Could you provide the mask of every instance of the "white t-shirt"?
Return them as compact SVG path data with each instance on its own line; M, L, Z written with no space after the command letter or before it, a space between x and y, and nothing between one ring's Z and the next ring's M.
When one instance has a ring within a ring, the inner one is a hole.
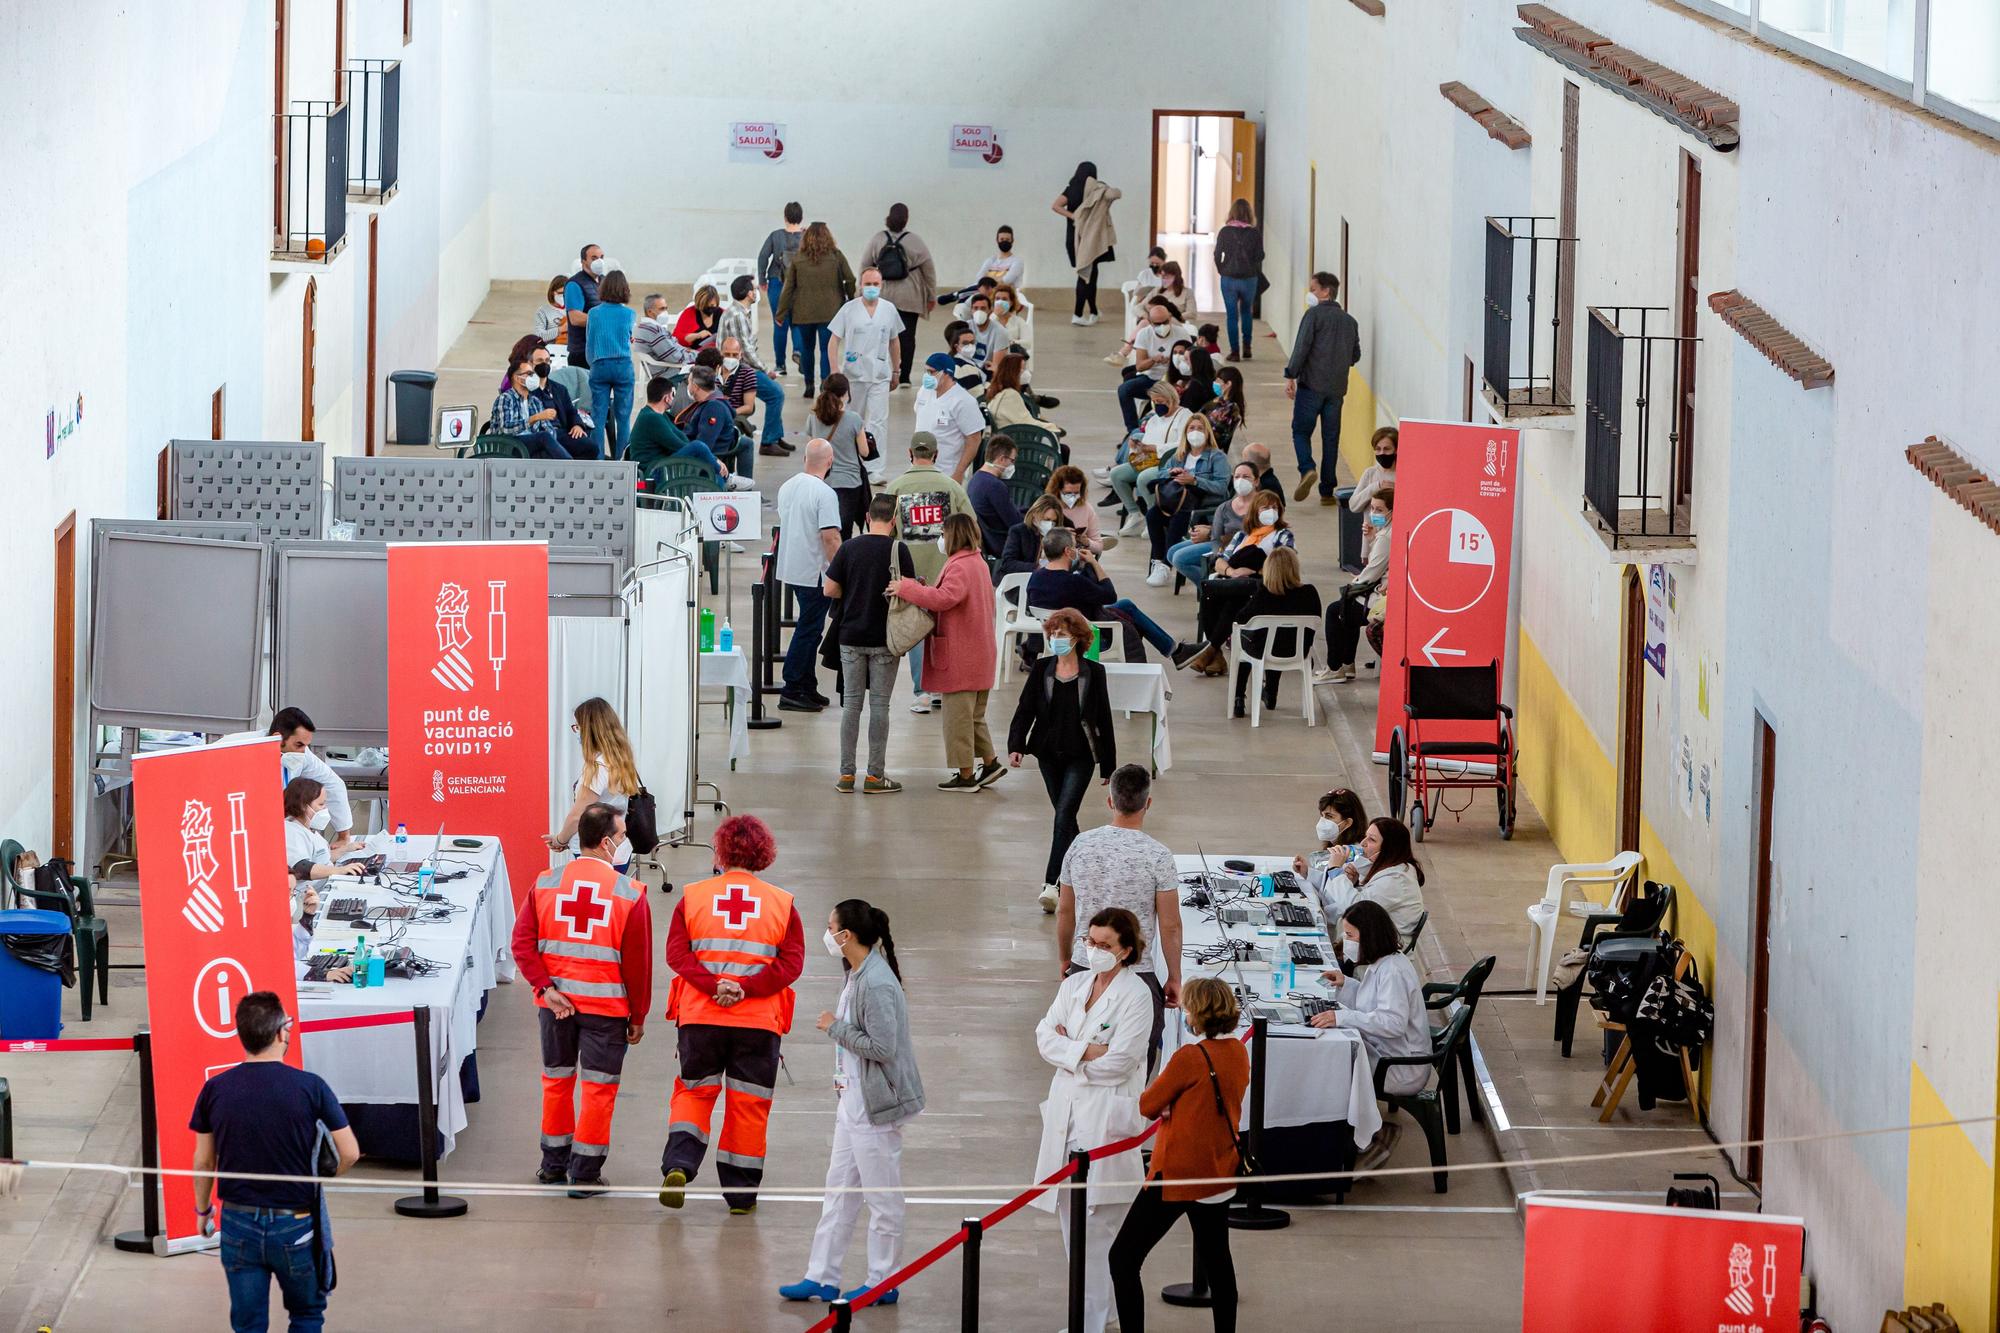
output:
M1153 358L1152 367L1138 372L1155 380L1162 379L1168 367L1168 359L1173 345L1182 336L1181 327L1170 320L1162 325L1154 325L1149 322L1139 329L1133 340L1135 352L1143 351Z
M982 275L993 276L999 284L1019 288L1025 273L1024 260L1016 253L1003 254L997 251L983 264Z
M829 325L829 334L842 340L842 364L837 368L855 382L887 382L891 372L890 343L902 333L901 314L886 299L878 301L873 315L869 314L865 301L857 297L843 305Z
M936 439L938 449L937 468L948 475L954 473L964 452L968 436L985 430L985 419L973 397L962 388L952 387L937 394L929 405L930 424L918 428L930 430Z
M779 535L776 574L780 582L799 587L818 587L827 564L820 531L841 528L838 495L824 479L802 472L787 480L778 490L777 505Z

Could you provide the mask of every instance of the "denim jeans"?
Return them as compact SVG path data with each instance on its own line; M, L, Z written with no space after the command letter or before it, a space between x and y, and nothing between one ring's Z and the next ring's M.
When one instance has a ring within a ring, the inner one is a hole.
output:
M1145 661L1143 650L1132 641L1135 633L1161 653L1170 655L1176 647L1176 640L1129 599L1120 599L1107 606L1108 610L1126 623L1125 647L1128 657L1136 661Z
M1109 478L1111 487L1129 513L1139 513L1151 507L1159 471L1158 464L1142 470L1135 469L1129 462L1120 462L1112 467Z
M678 459L698 462L709 468L719 484L722 478L722 464L713 451L698 440L690 440L671 456Z
M1044 884L1059 883L1062 863L1071 844L1079 834L1078 812L1095 772L1094 762L1088 757L1069 759L1053 759L1037 756L1037 762L1054 810L1054 825Z
M764 412L760 445L772 445L781 441L785 433L783 414L786 393L772 376L759 370L755 374L757 397L763 405Z
M1206 580L1211 556L1215 551L1214 543L1206 541L1183 541L1169 547L1165 560L1180 574L1185 577L1198 588Z
M808 385L814 385L829 373L828 350L830 336L828 323L795 323L790 326L795 351L801 374ZM817 373L813 367L814 349L816 345Z
M800 699L816 693L818 659L829 601L820 584L807 585L790 585L796 605L795 627L783 663L783 692Z
M885 777L886 749L890 722L890 700L900 660L885 647L840 646L842 669L841 776L853 776L856 772L855 756L858 742L862 709L865 701L869 711L869 757L867 775Z
M594 416L603 431L609 458L621 458L633 410L634 367L632 359L628 356L598 360L590 366L590 378Z
M774 321L773 345L775 354L774 368L782 374L786 363L790 325L776 318L783 287L783 278L770 278L766 284L767 297Z
M1152 387L1159 381L1141 371L1126 379L1118 387L1116 395L1127 433L1139 427L1142 408Z
M219 1213L220 1255L230 1296L230 1327L238 1333L260 1333L268 1328L271 1279L276 1278L289 1319L289 1333L321 1333L328 1296L322 1290L312 1242L316 1224L314 1217L294 1218L287 1213L263 1209L220 1208Z
M1334 464L1338 451L1343 396L1324 396L1299 381L1296 388L1292 420L1293 441L1298 465L1302 476L1315 468L1312 445L1314 423L1320 425L1322 462L1319 466L1318 490L1322 496L1331 495L1336 485Z
M1227 336L1230 352L1240 354L1252 339L1253 309L1257 293L1257 279L1221 277L1219 281L1224 305Z

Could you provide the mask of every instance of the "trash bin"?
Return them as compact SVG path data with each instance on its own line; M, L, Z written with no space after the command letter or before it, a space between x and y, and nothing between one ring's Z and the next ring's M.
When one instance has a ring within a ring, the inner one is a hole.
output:
M68 918L57 912L34 910L0 910L0 1039L54 1039L60 1036L64 972L74 979L74 943Z
M1361 537L1365 516L1352 511L1349 506L1355 487L1342 487L1333 492L1338 504L1338 564L1341 569L1351 574L1359 573L1363 567L1361 555Z
M437 377L436 373L411 370L398 370L388 375L393 403L393 416L389 444L428 446L432 443L433 401Z

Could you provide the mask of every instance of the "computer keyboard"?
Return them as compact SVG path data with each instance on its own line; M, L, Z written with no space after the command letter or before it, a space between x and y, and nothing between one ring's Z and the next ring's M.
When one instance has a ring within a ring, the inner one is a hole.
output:
M351 955L345 951L322 952L309 960L305 980L309 982L326 982L328 972L336 967L344 967L348 965Z
M1325 958L1318 945L1309 941L1295 940L1290 942L1290 951L1291 961L1296 964L1320 966L1325 965Z
M365 898L349 896L333 900L323 914L326 919L338 921L352 920L365 916L368 910L368 902Z

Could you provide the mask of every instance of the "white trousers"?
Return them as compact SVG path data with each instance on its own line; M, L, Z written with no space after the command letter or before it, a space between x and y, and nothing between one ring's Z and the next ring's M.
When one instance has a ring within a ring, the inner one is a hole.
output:
M1069 1329L1067 1333L1104 1333L1113 1302L1108 1256L1110 1248L1123 1224L1130 1205L1126 1202L1090 1206L1087 1210L1084 1318L1083 1329ZM1071 1195L1065 1192L1059 1195L1057 1210L1066 1258L1071 1253ZM1063 1300L1067 1306L1066 1271Z
M902 1128L855 1127L837 1117L831 1157L825 1181L828 1190L813 1241L805 1278L813 1282L840 1287L842 1262L865 1199L869 1212L867 1285L872 1286L898 1269L903 1245L905 1199L901 1189ZM868 1193L831 1193L841 1187L866 1189Z
M879 485L886 477L887 434L889 411L889 385L886 379L870 381L851 378L849 408L861 417L865 429L876 447L878 457L863 464L870 482Z

